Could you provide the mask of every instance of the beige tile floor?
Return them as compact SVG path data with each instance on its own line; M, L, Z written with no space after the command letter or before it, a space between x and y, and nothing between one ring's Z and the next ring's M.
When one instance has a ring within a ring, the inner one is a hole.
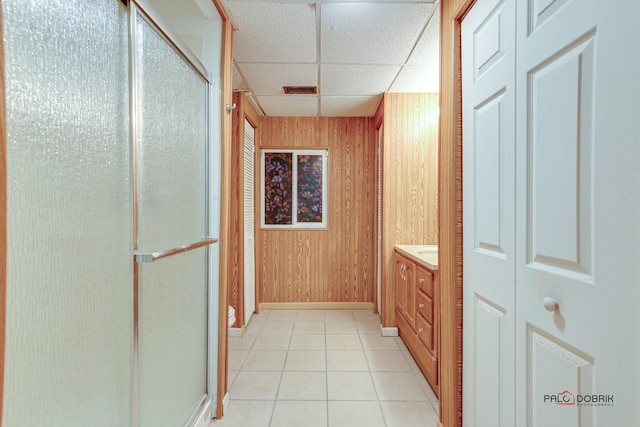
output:
M243 337L229 337L229 403L223 418L212 422L211 427L290 427L337 426L360 427L435 427L437 423L437 399L400 338L380 336L380 317L368 310L264 310L259 314L253 315Z

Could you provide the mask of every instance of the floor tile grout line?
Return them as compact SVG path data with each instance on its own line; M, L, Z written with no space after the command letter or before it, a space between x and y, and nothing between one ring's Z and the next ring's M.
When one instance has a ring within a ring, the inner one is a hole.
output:
M335 349L329 349L328 341L329 335L355 335L360 348L356 351L361 351L364 355L367 366L367 371L344 371L347 372L369 372L369 376L373 385L376 398L370 402L377 401L384 426L391 426L387 420L383 408L383 403L388 401L382 401L374 380L374 373L378 373L405 374L410 371L413 375L409 377L412 378L417 382L431 409L437 415L437 411L434 406L438 402L433 402L426 391L424 381L420 381L421 372L415 370L413 366L407 359L411 357L397 341L393 341L395 348L376 348L374 344L369 348L365 348L363 336L367 334L373 335L375 333L360 329L357 322L372 319L357 319L351 310L351 319L356 324L355 332L340 334L331 334L327 333L327 322L336 320L327 319L326 314L323 312L324 322L324 332L323 336L325 361L324 362L325 382L324 384L326 397L325 404L326 421L329 426L329 405L332 400L329 397L328 385L329 379L329 351L343 351L354 350L350 348L346 349L342 348L338 345ZM387 351L400 351L409 367L409 371L397 371L393 370L389 371L373 371L371 365L372 355L378 352L385 352ZM299 399L278 399L282 385L286 364L292 350L292 345L297 321L306 320L298 318L298 313L296 312L293 318L293 325L291 330L288 334L288 344L286 349L285 359L281 369L275 396L269 419L269 425L273 424L276 406L280 400L285 401L296 401ZM269 318L269 312L265 318L261 320L262 324L256 333L256 337L247 350L246 356L238 370L240 372L248 360L249 354L253 351L257 351L256 347L259 337L272 334L263 334L265 325ZM239 400L260 401L271 401L268 399L241 399ZM297 335L320 335L313 332L307 333L307 332ZM387 402L410 402L405 400L390 400ZM314 399L303 399L300 401L323 401ZM276 351L280 349L270 348L263 351ZM333 399L336 401L348 401L341 399ZM298 372L313 372L311 371L303 370ZM366 325L361 325L364 329ZM315 319L305 319L308 320L317 320ZM306 347L302 350L308 350Z
M374 391L376 394L376 398L382 419L383 422L386 427L387 425L387 421L384 415L384 413L380 399L380 396L373 377L373 373L370 366L366 351L364 351L364 343L361 342L367 363L369 375L370 378L374 389ZM362 341L360 334L358 334L360 340Z
M325 366L326 370L325 373L325 390L326 402L325 407L326 421L326 425L329 426L329 393L328 386L329 380L328 363L327 329L326 321L327 323L326 315L325 311L324 320L324 325L325 357Z
M287 350L285 355L285 359L282 366L282 370L280 372L280 377L274 398L273 409L272 407L271 415L269 421L269 426L273 425L272 424L276 406L278 401L278 398L280 391L287 361L289 356L289 350L293 334L293 328L292 332L289 338L289 345L287 346ZM294 320L294 329L295 327L295 318ZM297 312L296 315L297 317Z

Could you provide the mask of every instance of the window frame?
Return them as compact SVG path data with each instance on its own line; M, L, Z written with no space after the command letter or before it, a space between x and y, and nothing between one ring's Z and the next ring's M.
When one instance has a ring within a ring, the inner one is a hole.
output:
M297 229L311 229L324 230L328 229L328 193L329 189L328 176L328 170L329 148L310 148L306 149L280 148L274 149L266 148L260 150L260 227L263 229L282 229L286 230ZM291 224L266 224L265 221L265 155L268 153L290 153L292 157L292 213ZM322 156L322 222L298 222L298 213L297 209L298 203L298 155Z

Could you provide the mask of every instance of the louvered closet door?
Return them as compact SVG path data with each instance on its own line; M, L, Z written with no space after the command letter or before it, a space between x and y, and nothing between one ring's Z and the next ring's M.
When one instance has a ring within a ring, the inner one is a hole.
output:
M254 143L255 131L253 127L249 121L245 119L244 154L244 259L244 324L247 325L251 316L255 310L255 249L254 228L255 224L254 211L254 159L255 147Z

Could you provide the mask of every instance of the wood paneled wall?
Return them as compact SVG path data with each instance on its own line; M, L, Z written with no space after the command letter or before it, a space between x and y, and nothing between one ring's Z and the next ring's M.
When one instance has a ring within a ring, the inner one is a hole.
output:
M440 219L439 268L441 284L441 333L440 388L440 416L441 424L446 427L462 427L462 275L463 271L462 244L463 233L462 224L462 115L461 48L460 23L475 0L442 0L440 46L441 57L440 72L441 77L440 130Z
M228 268L227 275L228 292L227 297L228 305L233 306L236 311L236 322L234 326L239 327L245 324L244 301L244 148L245 118L249 121L255 129L255 138L258 142L261 123L261 118L250 103L244 94L235 92L233 96L233 101L236 105L236 109L232 110L232 119L231 166L230 213L229 227L230 227Z
M382 324L386 327L395 326L395 294L393 284L393 247L397 244L438 244L438 94L408 94L386 93L376 117L383 126L383 226L382 249L383 260L382 269L383 286L381 310Z
M259 229L257 233L257 299L261 302L373 302L376 285L376 155L375 133L371 118L265 117L262 121L259 149L272 148L329 148L328 176L329 196L328 200L329 230L287 230ZM256 206L258 214L260 193L258 189ZM256 170L259 175L260 167L258 163Z
M230 229L229 225L230 213L230 191L232 187L231 176L231 155L232 125L231 114L223 113L221 125L222 130L221 151L221 189L220 212L220 229L219 246L220 254L218 306L218 332L217 377L218 381L216 389L217 399L215 403L217 419L224 415L223 401L228 389L227 364L228 353L227 348L228 321L227 298L227 279L229 252ZM215 6L222 19L222 56L221 63L222 85L222 95L220 111L225 111L225 105L232 103L232 91L231 84L233 73L233 25L225 10L221 0L213 0Z

